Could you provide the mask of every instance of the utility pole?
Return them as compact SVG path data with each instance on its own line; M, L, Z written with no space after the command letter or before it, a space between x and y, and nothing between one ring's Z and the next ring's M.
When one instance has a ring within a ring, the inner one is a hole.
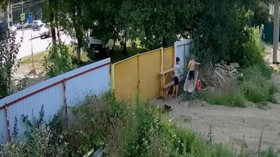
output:
M11 19L11 26L13 26L14 25L13 20L13 9L12 11L13 7L11 3L10 5L10 9Z
M22 20L22 36L24 36L24 24ZM23 4L24 4L23 0L22 1L21 3L20 3L22 7L22 15L23 13Z
M278 64L277 57L278 46L279 38L279 0L274 0L274 26L273 41L273 64Z

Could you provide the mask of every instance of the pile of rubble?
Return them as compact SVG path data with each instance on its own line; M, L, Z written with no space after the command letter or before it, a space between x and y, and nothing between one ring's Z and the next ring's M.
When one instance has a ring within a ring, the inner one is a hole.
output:
M227 63L223 61L214 65L210 62L209 65L205 65L201 72L200 73L202 78L201 79L205 86L210 87L214 87L219 86L223 88L223 84L225 84L229 78L230 79L231 79L238 76L238 71L239 67L238 63L232 63L229 65L225 64Z
M228 65L224 62L220 62L222 63L215 64L214 75L216 76L217 80L219 83L221 87L223 87L223 83L226 83L227 79L230 79L234 77L238 76L238 72L237 70L232 64Z

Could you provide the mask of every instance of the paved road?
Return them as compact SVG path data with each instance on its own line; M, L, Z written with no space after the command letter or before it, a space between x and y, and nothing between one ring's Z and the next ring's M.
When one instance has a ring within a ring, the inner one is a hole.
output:
M22 30L18 30L17 32L16 39L21 45L21 46L19 49L19 53L17 56L18 59L21 58L28 56L32 54L32 47L33 49L33 54L46 51L49 46L51 43L51 37L49 38L41 39L39 36L39 31L35 31L28 29L29 30L24 30L24 37L22 42L20 42L20 40L22 36ZM72 39L67 35L63 35L62 33L61 38L62 42L65 42L65 44L70 44ZM33 38L31 42L31 38L31 34Z

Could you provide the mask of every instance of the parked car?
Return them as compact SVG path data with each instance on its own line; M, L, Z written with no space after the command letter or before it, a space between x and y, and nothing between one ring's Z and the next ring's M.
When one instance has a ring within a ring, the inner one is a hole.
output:
M40 29L40 35L41 39L46 38L51 36L51 29L49 24L47 24L43 25Z
M33 21L32 27L33 31L38 30L43 26L43 22L40 20L37 20Z
M22 28L21 27L21 24L19 23L15 23L14 26L18 29Z
M28 28L32 27L32 24L27 22L25 24L24 22L23 28Z

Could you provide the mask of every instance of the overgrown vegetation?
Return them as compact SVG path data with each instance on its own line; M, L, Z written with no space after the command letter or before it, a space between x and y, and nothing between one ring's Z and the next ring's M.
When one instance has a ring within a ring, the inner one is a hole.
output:
M202 98L212 104L220 105L224 105L240 107L246 107L246 101L252 102L262 106L267 104L267 102L277 103L275 97L275 93L279 91L270 79L273 70L269 67L263 62L259 63L261 64L256 64L248 67L241 71L241 75L226 84L224 88L216 92L212 93L205 94ZM236 81L238 84L237 86Z
M25 81L26 83L25 77L14 85L18 88L15 90L10 89L12 84L13 86L13 80L15 72L16 72L20 65L16 57L19 51L20 44L16 42L16 36L15 32L11 32L6 29L5 24L0 32L0 83L0 99L5 97L25 87Z
M6 157L14 157L21 156L25 157L50 156L55 157L66 156L81 156L92 149L96 150L100 147L107 147L108 151L107 156L127 157L136 156L141 156L156 157L154 156L167 157L171 156L178 157L180 156L185 157L193 156L206 157L215 157L220 156L225 157L253 157L257 154L251 154L244 149L241 154L233 150L229 143L219 144L213 143L213 135L209 135L208 139L204 139L194 132L180 128L173 124L171 120L163 118L161 110L153 105L140 103L138 98L135 102L117 102L111 93L107 93L100 99L93 96L88 97L84 103L79 106L71 108L71 114L68 118L68 123L65 118L59 113L52 121L47 124L43 122L44 113L42 108L38 119L29 120L27 116L22 115L22 119L26 127L24 137L19 137L18 130L14 126L13 140L3 145L0 151ZM270 148L267 152L263 152L262 157L273 157L278 155ZM19 141L20 138L24 138L25 144ZM211 130L208 132L211 134Z
M275 93L278 92L278 89L270 79L273 70L269 67L263 62L250 66L244 69L238 77L228 82L227 83L224 88L212 93L203 94L201 98L212 104L221 105L233 106L238 107L246 107L246 101L252 102L262 106L267 104L267 102L277 103L275 97Z
M71 56L69 52L69 48L65 45L61 45L60 44L53 46L50 51L50 52L48 53L52 55L45 56L45 59L44 66L48 76L50 77L54 77L56 76L72 70L76 68L76 66L73 62Z
M263 27L258 27L254 28L247 28L246 30L248 34L248 39L245 43L241 45L243 48L242 58L238 58L243 68L239 77L232 80L227 83L224 88L216 92L208 94L204 97L205 100L212 104L233 106L240 107L246 107L246 100L261 105L265 105L269 102L276 103L275 96L277 89L273 83L270 79L273 70L267 65L263 59L265 54L265 49L264 45L261 40L262 28Z
M276 102L275 97L274 98L276 91L277 93L277 88L269 79L272 72L270 68L265 65L254 65L256 66L251 66L251 67L244 70L244 80L241 84L241 90L247 100L255 103L268 102Z

